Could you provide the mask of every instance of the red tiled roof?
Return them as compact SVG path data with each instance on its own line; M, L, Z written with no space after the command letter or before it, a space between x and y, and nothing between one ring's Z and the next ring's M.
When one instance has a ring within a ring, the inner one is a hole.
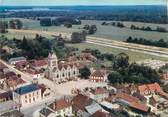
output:
M68 102L63 99L61 99L56 101L50 105L51 108L56 111L61 110L65 108L67 108L71 106L71 103Z
M91 91L91 93L92 93L96 95L98 94L102 94L107 93L107 90L104 88L96 88L96 89Z
M15 76L7 78L7 84L11 87L15 86L26 83L23 79L16 77L18 76Z
M149 107L144 104L143 104L136 102L132 102L130 106L136 109L146 112L148 112L149 108Z
M11 71L7 73L4 75L7 77L17 76L15 75L17 74Z
M95 113L90 116L91 117L113 117L109 114L101 111L96 111Z
M19 67L25 66L29 63L26 61L20 61L16 63L16 66Z
M142 93L146 90L151 91L162 92L162 90L159 84L157 83L153 83L155 84L151 84L138 86L138 90Z
M120 98L125 100L129 102L138 102L140 100L138 98L131 96L125 93L116 93L118 94L114 97L116 98Z
M12 92L10 91L6 92L0 94L0 99L7 98L12 98Z
M41 60L35 60L33 64L33 66L37 67L46 66L47 65L47 61L43 59Z
M97 70L90 75L93 77L104 77L105 73L104 72L100 70Z
M91 104L92 102L92 100L88 97L81 94L79 94L73 98L72 103L74 107L78 109L83 110L85 109L85 106L87 106Z

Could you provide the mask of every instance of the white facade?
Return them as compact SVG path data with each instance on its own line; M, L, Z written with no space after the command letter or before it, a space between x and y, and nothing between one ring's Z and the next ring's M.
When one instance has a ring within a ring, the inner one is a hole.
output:
M57 116L66 117L69 115L70 116L72 116L72 106L66 108L56 111L55 112L56 117Z
M58 64L58 60L56 55L54 53L50 53L48 57L48 66L46 70L45 75L48 79L50 79L54 81L64 81L67 77L67 79L72 78L74 78L78 76L79 72L79 71L76 65L74 64L66 64L64 63Z
M13 92L13 99L16 103L21 105L22 106L36 102L37 100L41 100L41 89L39 89L25 94L22 94L22 95L15 92Z

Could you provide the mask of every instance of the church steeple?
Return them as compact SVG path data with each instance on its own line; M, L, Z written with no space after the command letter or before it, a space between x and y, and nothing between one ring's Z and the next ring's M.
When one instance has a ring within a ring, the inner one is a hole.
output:
M59 67L58 66L58 59L53 49L52 49L48 56L48 67L51 69Z
M57 57L53 49L52 47L52 49L48 56L48 59L57 59Z

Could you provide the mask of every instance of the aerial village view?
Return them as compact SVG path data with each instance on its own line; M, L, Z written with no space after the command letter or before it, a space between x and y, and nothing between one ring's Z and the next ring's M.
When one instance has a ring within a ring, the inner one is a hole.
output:
M168 0L87 0L0 0L0 117L168 117Z

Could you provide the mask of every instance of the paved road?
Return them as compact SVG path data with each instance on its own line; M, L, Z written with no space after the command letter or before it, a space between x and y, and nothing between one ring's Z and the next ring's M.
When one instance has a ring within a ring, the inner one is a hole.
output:
M129 43L120 41L105 39L106 38L102 38L87 36L87 40L86 43L89 43L97 45L102 46L113 48L123 49L124 50L128 50L130 51L142 53L151 55L164 57L168 57L168 49L159 47L149 46L137 44ZM18 30L10 29L7 31L16 32L20 32L20 33L22 32L27 33L25 32L30 33L37 33L43 35L58 36L60 34L64 37L70 37L71 34L58 32L45 31L31 30Z

